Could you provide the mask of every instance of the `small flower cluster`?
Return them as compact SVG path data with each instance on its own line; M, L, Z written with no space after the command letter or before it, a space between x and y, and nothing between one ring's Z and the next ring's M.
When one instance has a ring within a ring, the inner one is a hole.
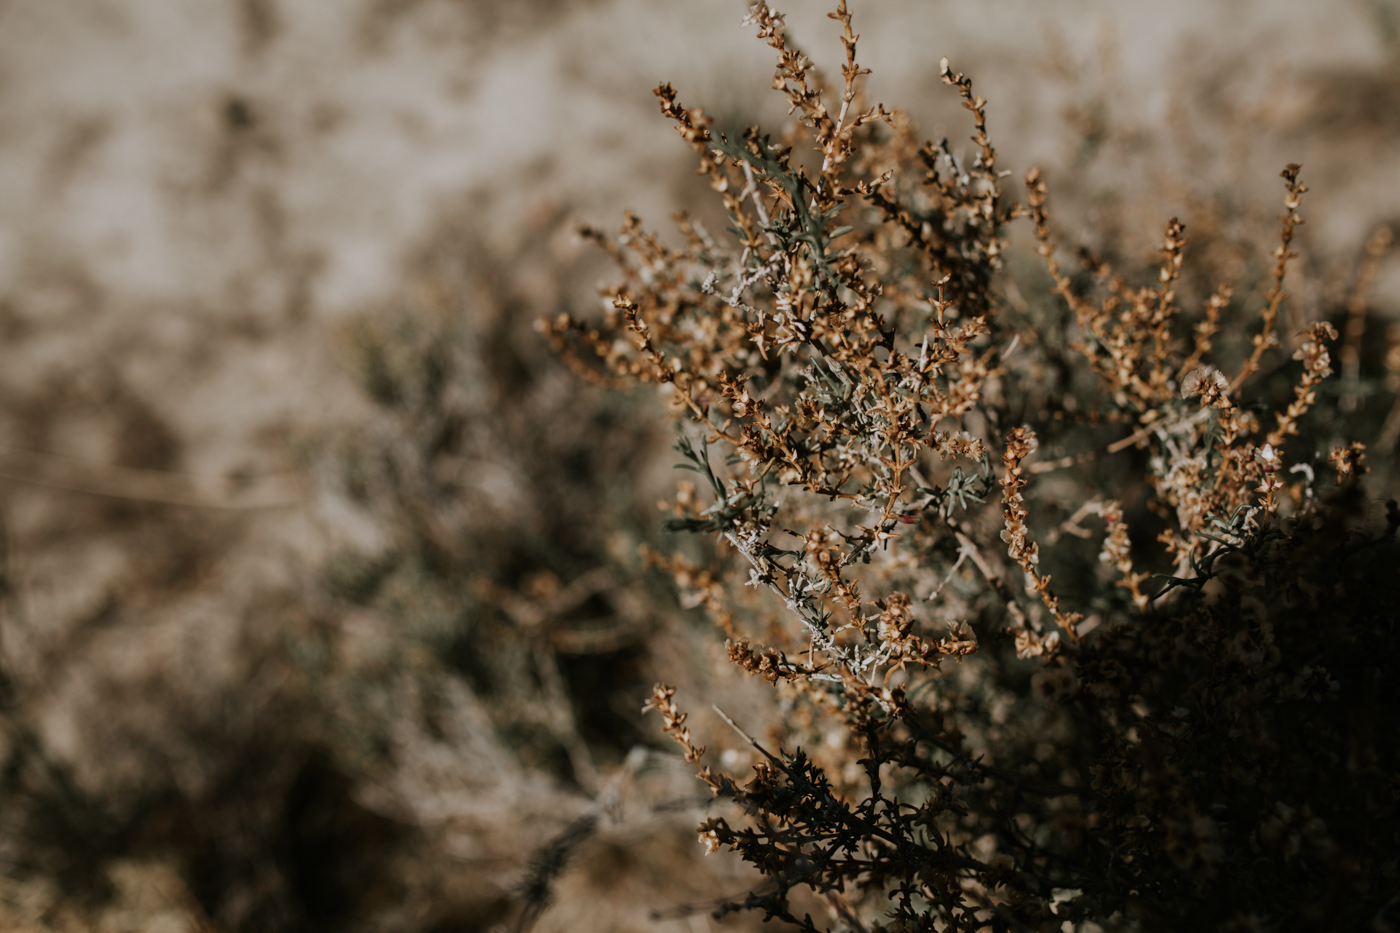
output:
M1005 510L1005 529L1000 536L1007 543L1008 555L1024 570L1027 592L1038 595L1063 632L1072 640L1078 640L1076 627L1084 616L1078 613L1063 613L1058 600L1049 589L1050 577L1039 572L1039 546L1029 539L1029 531L1025 523L1028 513L1022 491L1026 484L1023 474L1022 461L1036 450L1036 437L1028 427L1017 427L1008 434L1003 459L1007 471L1003 480ZM1017 633L1018 654L1044 656L1053 651L1059 640L1057 632L1042 640L1033 632L1024 629Z

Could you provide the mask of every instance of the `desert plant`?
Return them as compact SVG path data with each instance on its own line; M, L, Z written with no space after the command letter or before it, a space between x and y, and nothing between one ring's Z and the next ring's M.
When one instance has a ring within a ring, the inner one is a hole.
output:
M987 104L945 59L940 72L973 118L972 152L918 139L904 114L864 103L852 21L845 0L835 10L846 58L834 90L785 36L783 18L759 0L746 19L779 55L774 82L795 117L776 138L753 127L730 139L666 84L655 91L728 214L727 239L682 216L683 246L671 246L629 215L618 237L583 231L615 256L624 274L603 320L553 319L543 329L580 372L605 384L658 384L681 423L677 451L700 481L680 483L668 528L714 538L713 560L652 555L724 631L730 661L776 686L784 715L763 744L732 719L757 761L747 781L708 765L671 687L658 685L648 704L728 811L700 826L705 846L738 850L767 880L717 913L750 908L808 930L1303 928L1391 929L1400 919L1400 756L1391 716L1396 707L1397 504L1387 502L1382 526L1364 490L1365 447L1353 441L1323 449L1334 324L1320 319L1295 336L1291 361L1275 350L1304 192L1297 164L1284 169L1285 208L1258 310L1241 298L1255 282L1200 283L1188 276L1186 226L1168 221L1157 270L1117 270L1086 252L1077 271L1061 265L1043 172L1026 173L1024 204L1009 194L987 127ZM1043 300L1008 301L1010 225L1027 223L1049 279ZM794 906L801 889L826 902L826 921ZM1100 548L1081 523L1093 515L1105 526ZM1244 349L1221 338L1243 327L1251 334ZM1037 459L1047 442L1064 456Z

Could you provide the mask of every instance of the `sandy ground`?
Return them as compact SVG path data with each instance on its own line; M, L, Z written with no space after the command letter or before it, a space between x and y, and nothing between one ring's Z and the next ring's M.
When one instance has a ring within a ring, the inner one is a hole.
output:
M536 316L587 303L604 272L570 234L579 219L610 226L628 206L654 223L702 198L685 151L656 111L651 89L663 79L732 125L781 117L766 49L740 25L744 4L730 0L356 0L333 4L308 0L0 0L0 517L3 521L5 731L0 758L45 762L37 786L64 786L90 807L94 827L53 846L109 881L101 898L79 897L25 839L1 841L0 924L16 929L292 929L200 888L169 849L131 841L132 820L171 797L212 807L245 765L282 790L300 780L355 801L358 837L396 839L413 826L459 862L402 871L431 879L405 895L365 896L379 929L489 926L530 849L589 806L590 792L521 764L499 741L463 681L443 675L450 737L413 732L418 686L405 679L386 694L402 765L358 785L337 766L240 762L247 740L270 716L291 731L311 688L294 650L307 619L330 619L342 657L391 655L397 620L317 603L325 561L347 549L373 555L389 547L395 521L347 493L324 452L391 430L355 382L355 335L408 310L434 308L489 358L495 332L531 367L549 369L519 417L570 418L571 378L551 367L528 327ZM1303 246L1316 270L1345 267L1376 224L1400 219L1400 10L1391 0L1119 3L1106 0L937 2L853 3L874 98L909 109L928 133L964 135L956 100L935 79L943 54L991 101L991 129L1011 170L1045 164L1074 231L1112 212L1149 252L1167 214L1186 219L1223 204L1266 223L1276 210L1280 166L1301 161L1311 188ZM452 534L499 535L533 507L517 463L482 453ZM833 71L840 51L823 2L788 3L793 35ZM457 403L466 419L485 424L498 402L468 377ZM1376 308L1400 313L1400 268L1383 267ZM504 843L485 838L505 813L532 827ZM595 864L567 884L605 890L615 875ZM80 854L109 825L123 826L111 846ZM608 850L620 865L642 851L619 844ZM250 905L258 889L252 868L240 875ZM357 928L342 912L315 928ZM1329 301L1323 291L1299 291L1303 306ZM646 925L645 911L608 923Z

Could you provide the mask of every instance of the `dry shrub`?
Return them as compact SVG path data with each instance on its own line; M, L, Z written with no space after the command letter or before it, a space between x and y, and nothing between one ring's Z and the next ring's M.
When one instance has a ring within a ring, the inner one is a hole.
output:
M699 828L706 848L738 850L765 878L746 898L722 903L716 915L751 909L809 930L1298 928L1394 928L1400 865L1396 729L1397 504L1368 498L1364 444L1330 439L1340 395L1328 380L1343 315L1280 334L1305 189L1297 164L1286 167L1281 232L1258 280L1202 282L1188 262L1189 227L1168 220L1156 269L1117 267L1086 252L1069 264L1052 228L1047 177L1032 168L1020 202L1011 194L987 128L987 104L945 59L941 75L971 114L973 149L919 140L906 117L863 100L851 17L843 0L834 14L846 52L839 85L828 88L762 0L747 18L779 56L774 82L795 118L774 136L752 128L733 140L665 84L655 91L727 212L727 236L681 216L684 245L671 246L630 215L617 237L585 231L616 258L624 275L601 322L558 316L543 329L581 373L605 385L656 384L681 422L677 449L697 479L679 483L668 528L714 540L707 557L651 555L726 634L730 661L774 685L784 713L763 742L748 735L741 710L723 713L756 754L752 776L730 775L708 763L670 686L658 685L649 703L716 797L728 805ZM1044 263L1038 291L1011 276L1015 225ZM805 888L826 904L817 920L790 899ZM1380 393L1375 367L1348 375Z

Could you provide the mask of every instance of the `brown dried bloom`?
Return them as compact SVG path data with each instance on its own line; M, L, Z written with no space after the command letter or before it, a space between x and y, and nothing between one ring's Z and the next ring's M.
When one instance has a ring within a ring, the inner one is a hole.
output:
M1181 398L1201 397L1201 407L1227 408L1232 406L1228 398L1229 381L1220 371L1208 366L1203 366L1193 369L1182 379Z
M1059 607L1059 601L1049 588L1050 577L1039 572L1039 546L1032 540L1025 522L1027 511L1022 491L1026 484L1021 461L1035 451L1037 444L1035 433L1025 426L1014 429L1008 434L1006 451L1003 457L1007 475L1002 480L1005 509L1005 529L1000 534L1012 559L1018 563L1025 574L1027 591L1038 595L1061 628L1071 640L1079 639L1075 627L1084 616L1077 613L1063 613ZM1058 634L1047 640L1031 639L1027 633L1017 633L1019 650L1025 645L1025 653L1040 656L1053 651L1058 642Z
M1365 466L1365 445L1354 441L1347 445L1335 446L1328 456L1328 460L1334 463L1338 473L1339 480L1350 480L1358 478L1368 472L1369 468Z
M663 730L685 750L685 760L696 765L705 751L703 746L698 748L691 744L689 728L684 725L689 715L681 711L674 701L675 688L664 684L657 684L654 688L652 696L642 708L642 712L655 711L663 716Z

